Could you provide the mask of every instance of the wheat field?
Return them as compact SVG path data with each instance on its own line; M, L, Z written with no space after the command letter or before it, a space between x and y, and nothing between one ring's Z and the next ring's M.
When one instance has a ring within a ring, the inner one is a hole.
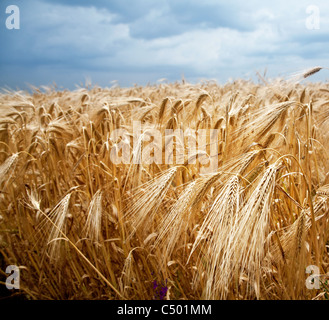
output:
M284 300L289 299L328 299L329 247L328 201L329 197L329 83L263 80L259 83L241 80L219 85L211 80L192 85L185 81L127 88L82 87L73 91L50 88L34 88L32 93L20 91L1 91L0 100L0 257L2 280L6 265L18 265L20 270L20 295L27 299L125 299L129 300L176 299ZM189 143L201 128L208 138L216 136L215 171L205 170L211 143L192 150ZM169 139L175 151L170 161L153 161L155 153L162 155L169 143L166 129L188 132L181 138ZM305 269L310 265L317 266L321 275L319 288L310 289L305 285L308 274ZM142 135L136 138L134 125L138 121ZM113 156L119 158L126 152L127 158L121 163L115 163ZM141 153L145 156L140 164L134 161ZM160 134L160 139L151 138L153 130ZM113 132L126 133L114 137Z

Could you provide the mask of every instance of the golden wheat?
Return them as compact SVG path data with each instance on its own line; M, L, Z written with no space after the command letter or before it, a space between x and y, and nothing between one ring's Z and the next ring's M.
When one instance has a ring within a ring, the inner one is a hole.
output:
M317 290L308 290L305 285L307 265L317 265L323 274L328 273L329 257L328 191L329 163L328 158L329 142L328 83L298 83L325 68L317 67L299 74L299 81L263 81L260 85L240 79L221 86L211 81L199 84L178 83L128 88L82 88L72 91L34 88L32 93L4 91L0 94L0 228L1 232L0 257L4 265L15 264L26 267L20 292L26 299L155 299L153 282L168 284L166 299L299 299L324 298L324 286ZM215 170L210 171L205 160L214 165ZM204 130L204 139L199 139L199 130ZM215 154L210 152L215 144L218 148Z

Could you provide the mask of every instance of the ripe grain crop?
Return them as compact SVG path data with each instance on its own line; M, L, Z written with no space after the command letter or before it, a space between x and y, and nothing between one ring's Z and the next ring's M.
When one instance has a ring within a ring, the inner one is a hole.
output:
M329 274L329 226L328 222L329 176L329 87L328 83L302 83L294 81L276 81L259 84L242 79L222 85L209 81L196 84L178 83L143 86L106 88L92 87L60 91L53 88L34 88L32 92L3 90L0 97L0 252L2 277L7 264L21 266L20 294L28 299L154 299L153 281L167 284L166 299L324 299L324 287L310 291L305 285L307 265L316 265L324 276ZM195 133L201 128L208 139L217 137L216 171L204 173L205 159L210 159L210 142L201 149ZM318 66L299 75L304 79L321 70ZM165 133L180 130L187 133L172 139ZM163 153L171 145L174 151L168 163ZM140 125L140 136L133 131L137 121ZM151 137L155 128L161 138ZM159 151L161 161L154 161ZM114 158L126 160L115 164Z

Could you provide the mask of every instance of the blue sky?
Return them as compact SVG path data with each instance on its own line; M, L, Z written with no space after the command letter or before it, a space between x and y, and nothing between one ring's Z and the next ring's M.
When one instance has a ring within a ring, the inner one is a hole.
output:
M329 1L283 0L273 1L163 0L96 0L92 1L36 0L0 0L0 39L1 43L0 64L0 87L20 88L25 89L29 83L36 86L49 85L55 82L60 87L72 89L89 79L94 84L109 88L115 80L122 86L153 84L164 78L170 81L179 81L184 73L185 80L193 83L206 79L214 79L221 83L237 78L256 79L256 71L263 73L266 68L268 77L288 76L293 73L315 66L329 67ZM17 5L20 10L20 30L10 30L6 28L6 8L10 5ZM314 6L319 9L319 29L311 29L307 27L316 12L311 10ZM313 77L311 81L326 81L329 77L329 71L323 70Z

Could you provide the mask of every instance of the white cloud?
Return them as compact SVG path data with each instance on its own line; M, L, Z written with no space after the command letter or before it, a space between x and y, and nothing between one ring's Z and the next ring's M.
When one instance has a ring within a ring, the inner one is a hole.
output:
M24 70L31 69L26 77L38 77L44 81L47 77L52 81L49 70L57 70L56 79L65 82L68 78L62 70L70 71L70 80L90 74L95 82L108 80L109 74L119 75L123 84L129 85L140 80L159 78L166 76L173 80L182 72L191 77L215 77L223 81L231 77L240 77L268 67L273 76L280 74L289 68L293 70L327 63L328 55L329 3L322 1L313 1L320 9L320 30L308 30L305 24L308 14L305 9L311 4L307 1L292 1L280 0L274 3L252 0L247 3L241 0L231 3L213 0L199 1L160 1L158 7L148 0L140 2L140 8L134 0L130 6L124 6L122 2L93 1L93 6L80 6L75 2L32 0L28 2L22 2L22 28L14 37L10 37L8 31L1 31L7 42L6 49L0 58L0 63L7 66L14 65L24 65ZM7 80L0 77L0 84Z

